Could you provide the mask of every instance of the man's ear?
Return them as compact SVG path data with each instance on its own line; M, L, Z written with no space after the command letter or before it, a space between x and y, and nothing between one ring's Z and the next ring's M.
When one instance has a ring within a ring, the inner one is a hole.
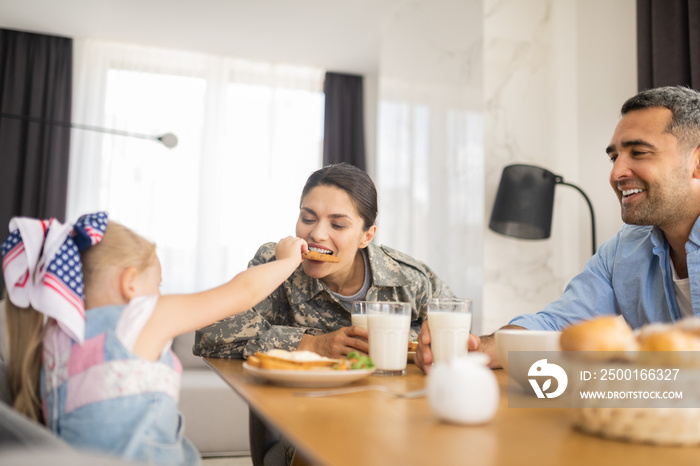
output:
M361 242L359 246L360 249L367 247L370 244L376 233L376 225L372 225L368 230L364 232L362 241Z
M136 281L138 274L137 268L131 267L125 269L121 275L119 282L119 287L120 293L122 297L127 303L135 296L136 292Z
M694 169L693 173L693 177L696 179L700 179L700 146L699 146L695 148L695 149L691 154L691 158L693 162Z

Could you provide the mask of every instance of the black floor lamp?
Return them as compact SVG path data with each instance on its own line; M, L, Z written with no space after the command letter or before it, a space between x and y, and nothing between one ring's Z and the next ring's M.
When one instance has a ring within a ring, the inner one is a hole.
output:
M540 167L530 165L517 164L504 167L490 220L489 229L505 235L525 239L542 239L550 237L555 185L560 184L569 186L579 191L587 202L590 211L591 221L592 255L596 252L595 218L592 204L586 194L578 186L564 182L562 177Z
M50 125L94 131L123 136L147 139L161 142L166 148L173 148L177 145L178 141L177 137L173 133L168 133L158 136L130 132L75 123L51 120L23 115L19 115L6 113L0 113L0 118L6 118L32 122L42 124L50 124Z

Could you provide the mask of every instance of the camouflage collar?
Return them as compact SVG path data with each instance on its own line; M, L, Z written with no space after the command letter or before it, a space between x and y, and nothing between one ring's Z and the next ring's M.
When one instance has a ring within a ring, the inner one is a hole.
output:
M371 243L367 248L372 276L372 286L379 287L399 287L409 285L410 281L402 271L402 267L399 261L392 254L393 250Z
M377 287L400 287L408 285L410 281L402 271L400 263L391 254L392 250L371 243L367 248L372 280L370 289ZM305 274L301 265L291 276L284 285L290 304L295 305L311 300L324 291L331 297L330 290L321 280L312 278Z

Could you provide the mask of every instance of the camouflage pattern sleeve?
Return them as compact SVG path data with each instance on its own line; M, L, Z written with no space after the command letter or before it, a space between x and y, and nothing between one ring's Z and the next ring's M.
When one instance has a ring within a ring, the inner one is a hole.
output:
M249 339L255 337L270 328L270 324L252 309L241 314L227 318L196 331L193 352L196 356L222 358L242 358L245 347Z
M290 350L296 349L306 329L291 326L289 307L283 287L281 285L269 296L253 308L243 313L232 316L196 331L193 352L196 356L223 358L246 358L258 351L266 351L273 348L278 348ZM255 256L249 263L249 268L273 260L275 243L267 243L260 247Z

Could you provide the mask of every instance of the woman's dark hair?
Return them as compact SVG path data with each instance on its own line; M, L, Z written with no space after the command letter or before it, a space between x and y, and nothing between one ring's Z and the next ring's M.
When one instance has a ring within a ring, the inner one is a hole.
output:
M300 203L311 190L318 186L333 186L343 190L349 195L363 220L365 231L375 224L378 209L377 204L377 192L373 181L366 172L352 165L345 163L340 163L326 166L316 171L309 176L302 191Z

